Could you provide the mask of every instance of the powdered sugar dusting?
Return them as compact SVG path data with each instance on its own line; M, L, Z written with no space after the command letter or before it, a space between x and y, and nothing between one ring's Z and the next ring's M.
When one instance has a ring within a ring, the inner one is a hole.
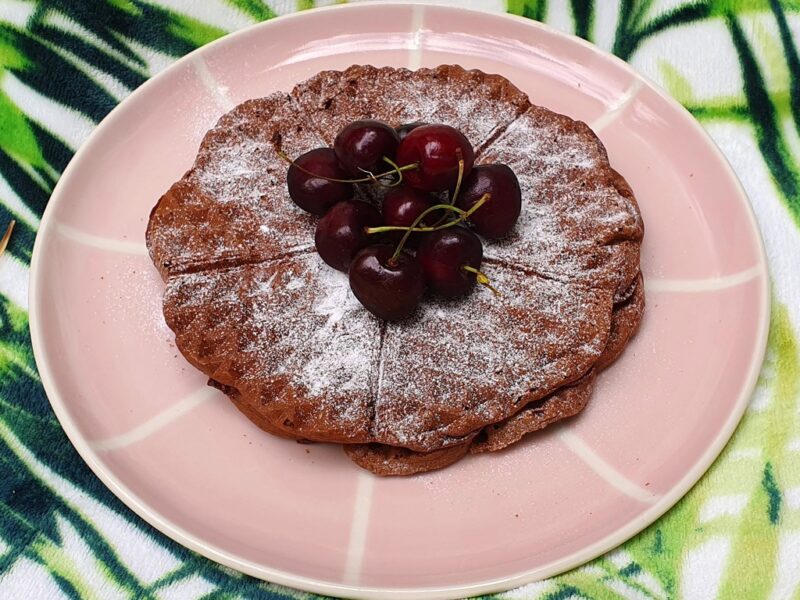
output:
M318 257L312 257L319 269L317 274L320 286L311 308L314 314L325 318L324 324L313 333L308 349L309 359L298 373L297 384L303 386L316 396L333 387L340 393L363 391L370 386L375 356L379 349L379 322L365 311L351 291L347 276L322 264Z
M241 261L265 260L286 253L288 248L309 247L313 241L314 218L297 208L289 197L286 185L287 164L277 155L274 146L275 136L280 135L282 148L291 155L322 145L322 140L301 121L293 101L287 94L274 94L268 97L244 103L223 117L205 137L192 170L168 192L160 202L154 218L165 220L164 226L151 228L148 244L157 263L169 263L166 270L173 273L194 270L223 261L229 264Z
M614 286L619 278L618 271L608 265L629 257L615 248L614 243L641 238L642 228L638 212L632 201L618 190L608 168L604 149L586 126L538 107L533 107L519 118L479 158L479 163L505 163L514 170L519 180L523 199L523 209L515 229L507 239L486 246L485 255L489 258L513 264L554 279ZM638 260L631 266L638 271Z
M350 424L354 434L366 432L371 410L371 381L380 339L380 322L364 310L352 295L346 276L328 267L313 253L275 261L173 277L169 281L164 304L172 321L192 320L179 335L178 342L182 350L195 351L192 345L209 338L215 339L216 345L203 347L204 360L213 365L234 361L229 367L242 379L238 384L259 395L263 402L285 411L286 394L276 392L292 390L306 398L318 412L327 413L331 420ZM218 332L225 335L225 340L216 339Z
M376 436L393 444L422 450L430 446L430 439L445 436L455 443L487 422L493 422L508 416L522 396L533 394L526 401L540 397L559 383L576 379L585 372L605 348L608 332L611 303L610 293L586 288L579 284L549 280L500 265L485 265L484 270L503 294L499 298L480 288L464 299L450 300L430 298L423 303L416 318L388 325L382 353L383 375L377 395L373 428Z
M337 132L351 121L366 118L378 118L394 126L417 121L448 124L459 128L478 150L497 133L506 127L527 105L527 97L503 79L476 71L468 71L456 66L449 66L411 71L400 69L354 66L342 73L336 72L323 72L308 83L300 84L292 94L311 114L317 130L328 143L332 143ZM432 94L432 86L438 86L437 92Z
M614 187L603 148L583 125L528 104L526 98L503 80L454 67L417 71L360 67L341 73L323 73L294 89L293 99L281 94L247 102L224 117L206 137L192 172L180 184L168 209L184 211L181 219L170 220L168 210L150 240L156 264L170 261L164 313L182 352L214 379L237 390L261 420L292 435L330 441L378 442L426 451L463 442L484 425L505 418L524 404L584 375L605 349L621 260L616 243L641 237L641 224L634 203ZM368 313L353 296L346 276L326 266L313 251L313 220L295 207L286 193L286 166L273 149L274 136L291 156L328 142L346 121L373 116L395 124L418 120L449 123L461 129L479 149L478 161L508 163L520 179L525 207L514 233L505 241L486 244L484 269L504 295L498 299L482 288L459 300L425 299L415 318L385 325Z

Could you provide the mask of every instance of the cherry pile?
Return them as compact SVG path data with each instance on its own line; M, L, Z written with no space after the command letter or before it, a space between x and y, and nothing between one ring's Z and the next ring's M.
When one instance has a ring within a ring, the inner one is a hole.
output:
M346 125L336 136L333 148L315 148L293 160L280 153L290 164L287 181L290 197L301 209L319 216L314 243L321 258L330 266L348 274L352 292L371 313L384 320L399 320L412 315L427 289L446 298L468 293L477 282L496 292L480 269L484 249L479 235L489 239L503 238L513 229L522 208L519 183L511 168L502 164L474 165L474 149L459 130L442 124L409 123L396 128L378 120L359 120ZM356 199L356 185L374 185L386 188L380 210L370 203Z

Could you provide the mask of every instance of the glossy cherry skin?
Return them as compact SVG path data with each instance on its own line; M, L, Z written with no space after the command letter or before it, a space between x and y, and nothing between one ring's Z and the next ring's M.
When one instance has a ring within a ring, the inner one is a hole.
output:
M352 261L349 272L349 280L352 291L359 301L373 314L379 318L389 321L397 321L411 316L421 300L425 289L422 271L419 262L410 255L402 253L393 264L391 258L394 252L394 247L387 245L372 245L361 250Z
M413 129L402 141L397 151L397 163L402 166L418 163L418 169L404 171L404 178L412 187L430 192L452 190L457 183L459 168L459 154L464 160L464 178L470 173L474 162L474 151L466 137L455 128L445 125L423 125Z
M385 225L394 226L410 227L423 212L434 205L434 201L429 194L406 186L391 188L384 196L382 207L383 221ZM439 218L439 214L432 213L421 222L419 226L431 225ZM406 242L409 247L415 247L422 233L412 233ZM387 237L397 244L405 232L397 231Z
M464 294L472 288L476 281L476 274L468 271L462 267L469 266L475 269L479 269L483 256L482 245L479 238L471 231L463 227L451 227L426 234L419 245L417 255L426 283L431 290L444 297L456 297Z
M420 121L409 123L398 126L396 130L401 141L413 130L420 126L428 124Z
M349 174L342 169L334 152L331 148L317 148L306 153L297 158L287 171L287 184L290 197L301 209L316 215L324 215L330 207L338 202L353 198L353 185L349 183L334 182L324 178L343 179L350 179Z
M340 271L347 272L353 258L359 250L374 241L370 235L366 233L366 228L381 225L381 216L375 207L365 202L351 200L337 203L318 221L315 236L315 246L322 259L330 266Z
M386 123L375 120L359 120L351 123L344 127L337 135L334 142L334 150L342 167L354 177L360 178L365 176L366 171L377 175L391 169L391 165L383 160L383 156L394 160L400 140L397 132Z
M476 165L464 183L455 204L464 210L469 210L484 194L489 193L491 197L468 218L478 233L488 238L500 238L506 236L513 228L519 217L521 210L521 191L517 177L507 165L501 164Z

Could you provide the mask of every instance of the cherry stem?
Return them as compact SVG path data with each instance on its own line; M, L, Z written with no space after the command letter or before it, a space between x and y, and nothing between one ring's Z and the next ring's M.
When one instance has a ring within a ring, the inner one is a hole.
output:
M458 158L458 175L456 185L453 194L448 200L448 204L455 205L462 183L465 166L463 158L463 154L460 148L456 148L456 154ZM439 219L435 225L440 225L446 217L446 214Z
M395 231L401 231L414 233L419 232L430 232L450 227L455 225L461 222L477 210L479 203L482 205L485 201L482 197L468 212L445 203L435 205L423 212L411 226L381 226L365 228L366 234L374 234ZM443 225L438 225L419 227L415 225L429 213L437 210L443 210L455 212L460 215L458 219ZM490 197L488 193L484 196Z
M385 156L383 160L393 166L393 169L376 175L371 173L366 177L357 179L341 179L333 178L316 174L300 166L294 161L284 152L280 150L276 150L277 155L283 160L308 175L314 177L337 183L363 183L372 182L393 187L400 184L403 179L403 172L416 169L420 166L417 162L407 165L399 166ZM393 174L398 174L398 181L388 185L380 182L378 180Z
M390 231L406 231L389 261L390 264L395 264L404 246L412 232L429 232L452 227L464 221L490 198L490 194L486 192L467 212L448 204L441 204L435 205L427 209L416 218L410 227L394 226L385 226L369 228L366 229L367 234L380 233ZM417 227L427 215L438 210L447 210L455 212L459 214L458 218L442 225L438 225L431 227Z
M401 167L392 160L383 155L382 160L391 166L397 174L397 179L389 184L384 183L378 179L384 175L377 176L374 180L375 183L384 187L392 188L400 185L403 181L403 170L410 170L406 167ZM413 163L414 168L418 166L418 163Z
M465 167L465 163L463 158L463 154L460 148L456 148L456 152L458 159L458 173L457 182L452 196L449 201L450 205L455 205L462 183Z
M497 289L492 286L488 277L484 273L479 270L468 265L463 265L462 268L466 271L472 273L476 275L476 281L480 284L492 291L497 297L501 296L501 293Z
M10 240L16 221L12 219L9 223L3 236L0 240L0 254L1 256L6 249Z
M419 216L423 217L436 210L442 210L455 212L459 215L459 219L448 223L443 226L437 225L419 227L415 225L407 226L379 226L367 228L365 230L367 234L374 234L394 231L413 232L430 232L457 224L463 220L461 217L467 213L461 209L443 203L432 206Z

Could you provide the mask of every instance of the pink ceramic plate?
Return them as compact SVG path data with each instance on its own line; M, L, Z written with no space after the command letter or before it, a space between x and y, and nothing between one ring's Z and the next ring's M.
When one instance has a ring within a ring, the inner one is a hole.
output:
M96 474L139 515L179 542L215 560L258 577L317 592L360 597L456 597L509 588L574 567L625 541L671 507L705 471L731 435L752 391L764 350L768 316L767 273L760 238L747 200L730 168L694 120L679 106L621 62L590 45L527 20L447 8L381 4L340 7L280 18L226 37L181 60L135 92L100 125L69 166L49 203L35 247L31 279L31 323L36 360L54 409L71 440ZM605 143L614 167L626 176L638 196L647 230L642 259L648 304L641 330L617 364L601 376L593 401L580 417L536 435L505 452L471 457L443 471L411 478L379 479L355 467L338 446L303 446L261 433L178 354L161 314L162 284L145 251L144 234L149 212L161 193L190 166L201 138L221 114L245 99L283 90L321 70L343 68L355 63L415 67L455 63L505 75L538 103L590 123Z

